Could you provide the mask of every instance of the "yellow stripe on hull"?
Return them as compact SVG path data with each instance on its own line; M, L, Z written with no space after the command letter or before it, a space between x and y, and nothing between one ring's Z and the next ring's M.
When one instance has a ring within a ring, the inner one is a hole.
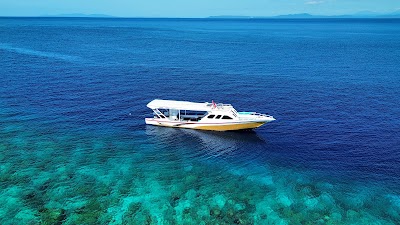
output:
M196 129L205 130L219 131L223 131L238 130L249 129L253 129L261 126L266 122L255 122L253 123L238 124L222 125L215 125L199 126L192 129Z

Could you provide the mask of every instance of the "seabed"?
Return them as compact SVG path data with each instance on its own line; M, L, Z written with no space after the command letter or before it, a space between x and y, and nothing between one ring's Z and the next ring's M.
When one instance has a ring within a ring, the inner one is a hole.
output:
M186 149L178 150L163 147L154 142L121 140L110 137L106 138L74 135L39 134L22 131L23 126L1 126L2 141L0 145L0 224L173 224L400 224L400 196L387 193L380 189L362 186L340 186L332 183L313 180L303 173L287 168L272 168L267 165L258 167L256 173L251 167L233 168L225 165L194 159L197 157L184 157L178 151L190 151Z

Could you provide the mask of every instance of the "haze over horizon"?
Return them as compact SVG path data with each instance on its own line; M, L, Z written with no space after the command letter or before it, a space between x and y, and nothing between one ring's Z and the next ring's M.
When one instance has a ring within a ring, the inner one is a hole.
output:
M188 18L197 17L203 17L224 15L247 16L274 16L290 14L309 13L308 14L329 16L334 15L345 15L368 11L379 13L391 13L400 9L400 2L397 0L384 0L379 2L375 0L366 0L362 2L355 0L295 0L280 2L269 0L252 0L244 2L233 2L226 0L221 0L217 2L209 0L197 1L172 0L170 1L152 0L144 2L136 2L125 0L116 0L111 3L105 0L83 2L76 0L62 0L57 2L49 0L26 1L4 0L0 0L0 16L37 16L67 14L101 14L119 17L184 17Z

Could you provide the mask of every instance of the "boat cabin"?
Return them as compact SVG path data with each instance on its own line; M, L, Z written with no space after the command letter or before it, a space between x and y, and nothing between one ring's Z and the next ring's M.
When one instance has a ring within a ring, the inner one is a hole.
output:
M202 103L197 103L181 101L159 100L154 100L147 105L147 106L153 110L154 118L165 119L172 121L193 122L205 121L212 122L216 122L220 120L226 121L238 119L238 112L229 104Z

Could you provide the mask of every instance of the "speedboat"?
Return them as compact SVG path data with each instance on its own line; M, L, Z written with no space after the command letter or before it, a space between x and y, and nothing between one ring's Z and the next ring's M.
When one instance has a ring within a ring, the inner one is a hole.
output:
M145 118L146 124L159 126L205 130L221 131L240 130L253 129L261 126L264 124L275 120L274 116L253 112L237 112L232 105L212 102L197 103L193 102L155 99L147 104L147 107L153 110L153 118Z

